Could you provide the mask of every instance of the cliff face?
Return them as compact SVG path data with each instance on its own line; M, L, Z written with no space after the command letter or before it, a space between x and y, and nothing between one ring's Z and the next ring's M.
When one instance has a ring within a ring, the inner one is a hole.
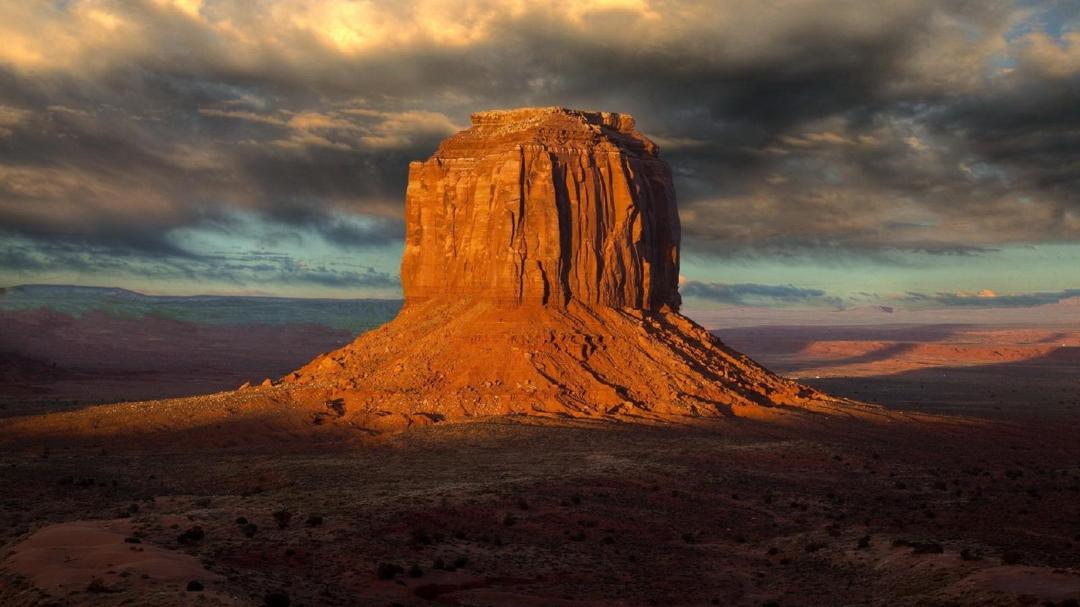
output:
M407 304L396 319L339 350L322 355L282 380L296 401L315 405L317 423L376 429L503 413L615 417L629 421L689 416L774 415L788 406L852 414L853 407L767 371L678 313L678 259L680 230L670 172L653 143L635 129L631 116L549 108L475 113L472 127L445 140L429 160L411 164L406 200L407 239L401 269Z
M406 241L401 274L407 304L436 299L447 301L484 300L507 306L534 304L564 308L570 301L615 308L678 309L679 225L670 170L658 157L657 146L634 128L634 120L627 115L544 108L476 113L472 117L472 127L445 140L430 160L411 163L406 198Z

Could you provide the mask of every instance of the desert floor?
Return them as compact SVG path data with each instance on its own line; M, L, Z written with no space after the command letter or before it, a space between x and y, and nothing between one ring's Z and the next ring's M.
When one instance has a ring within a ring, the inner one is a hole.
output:
M939 326L916 327L731 327L717 331L726 341L780 372L839 394L942 417L899 416L888 424L810 415L783 426L742 419L644 426L595 421L507 418L420 427L370 440L314 447L291 437L257 446L211 451L168 443L134 449L121 443L8 447L0 452L0 605L285 605L387 605L1071 605L1080 599L1080 384L1080 331L1067 327ZM172 391L193 373L211 389L268 374L293 364L280 351L247 350L248 377L214 375L216 367L186 359L154 330L145 332L138 372L125 376L122 362L112 361L112 373L94 374L95 357L76 353L44 359L31 352L7 353L25 369L2 414L9 417L107 400L124 378L152 392L156 373ZM342 336L307 337L296 365ZM241 358L240 346L222 337L214 348ZM70 328L56 339L85 340L88 328Z

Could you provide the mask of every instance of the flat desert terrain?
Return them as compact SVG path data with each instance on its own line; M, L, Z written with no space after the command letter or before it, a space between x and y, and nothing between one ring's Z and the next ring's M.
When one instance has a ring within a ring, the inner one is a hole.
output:
M9 605L921 605L1075 605L1080 596L1080 408L1080 331L1076 326L886 325L732 325L714 328L724 341L778 372L838 395L881 404L896 414L878 422L807 413L781 424L738 418L682 423L637 425L598 420L514 417L415 427L402 432L311 441L301 435L266 433L213 450L163 436L154 446L117 441L6 443L0 449L0 604ZM5 314L5 418L125 398L160 398L221 389L276 376L350 339L349 333L324 327L206 326L178 321L121 320L103 315L43 321L39 313Z

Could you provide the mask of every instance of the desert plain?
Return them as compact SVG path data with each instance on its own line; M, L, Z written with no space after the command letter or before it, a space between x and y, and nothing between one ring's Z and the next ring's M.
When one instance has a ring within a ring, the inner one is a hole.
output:
M879 421L799 412L780 422L735 417L646 424L555 417L509 416L418 426L379 435L333 430L304 418L295 425L254 427L224 435L210 426L179 438L165 433L135 440L16 440L0 425L2 580L0 602L6 605L284 605L379 605L1072 605L1080 595L1080 448L1074 431L1080 418L1080 327L1053 316L1059 305L1043 311L1054 325L1020 324L1002 313L967 313L964 318L893 318L881 311L796 317L769 311L688 312L730 345L786 376L840 396L880 404L890 413ZM80 411L120 399L192 396L276 377L351 339L344 329L239 324L213 328L198 322L9 310L3 316L6 363L4 420L55 410ZM213 335L196 356L184 340L191 335ZM273 346L291 335L291 350Z

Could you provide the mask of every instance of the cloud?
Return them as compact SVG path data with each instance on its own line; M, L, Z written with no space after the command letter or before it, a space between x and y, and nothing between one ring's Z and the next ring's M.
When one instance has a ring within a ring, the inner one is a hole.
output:
M910 292L900 299L912 304L933 305L949 307L996 308L1000 307L1005 308L1030 307L1057 303L1070 298L1080 297L1080 289L1066 289L1061 291L1047 292L1036 292L1002 295L986 290L976 293L944 293L940 292L929 294L914 292Z
M43 244L32 242L7 240L0 242L0 261L9 276L33 276L45 273L75 273L85 276L107 276L111 278L168 281L180 280L241 286L264 286L280 288L284 286L305 285L340 288L396 291L401 287L398 277L369 266L333 261L310 262L285 254L259 251L221 252L206 254L160 255L149 257L128 254L124 251L106 247L82 244L55 243Z
M823 305L841 307L843 300L838 297L828 295L825 290L798 287L791 285L774 285L747 283L733 284L693 281L684 281L680 286L680 292L684 298L693 298L718 303L737 305L762 305L769 306L795 304Z
M320 232L330 242L390 246L401 239L401 205L408 162L429 156L440 139L467 123L467 114L482 108L554 104L630 112L660 144L675 173L687 249L703 255L853 257L889 261L911 251L973 255L1008 244L1080 243L1080 10L1001 0L895 0L870 9L849 0L807 0L802 2L599 0L558 7L518 0L416 0L397 2L278 0L255 4L235 0L0 2L0 193L0 221L9 236L179 258L174 233L227 223L234 212L255 214L272 223Z
M24 121L31 112L16 108L0 105L0 138L11 136L13 132L12 128Z

